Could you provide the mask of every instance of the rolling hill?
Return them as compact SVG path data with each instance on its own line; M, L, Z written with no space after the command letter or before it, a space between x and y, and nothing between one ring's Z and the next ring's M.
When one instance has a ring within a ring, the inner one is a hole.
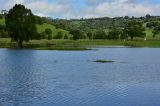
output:
M57 35L58 32L62 32L64 36L65 34L69 36L69 37L72 36L69 32L69 31L59 28L56 28L53 24L53 23L51 24L47 22L42 24L38 24L36 25L37 27L37 32L40 33L44 32L46 30L44 29L50 28L52 31L52 35L53 37ZM70 26L80 28L78 29L83 29L81 28L82 26L87 29L88 24L89 25L91 26L90 24L90 20L86 20L80 21L81 20L77 20L75 21L71 21L71 22ZM151 28L146 28L146 38L149 39L160 39L160 34L157 34L155 38L153 38L153 34L152 33L153 29ZM110 20L98 20L99 21L97 22L97 20L96 20L97 23L102 23L103 22L105 21L105 23L103 23L103 27L102 28L105 29L106 32L108 32L108 27L107 25L109 24L107 24L105 28L105 25L106 23L110 23L111 25ZM5 21L4 19L0 19L0 25L5 25ZM120 21L116 21L118 25L115 26L119 26L122 24L119 24L123 22L121 18L120 20L122 21L118 22ZM146 22L142 25L146 26L146 23L148 22ZM94 24L96 24L96 25L91 25L95 27L97 25L95 22ZM102 27L98 27L100 28ZM96 29L98 29L97 27Z

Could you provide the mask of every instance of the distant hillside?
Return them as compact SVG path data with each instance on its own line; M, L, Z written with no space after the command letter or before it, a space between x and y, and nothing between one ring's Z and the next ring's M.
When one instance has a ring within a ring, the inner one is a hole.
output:
M160 25L152 27L146 27L146 25L147 23L158 22L160 23L160 17L158 16L153 16L147 15L144 17L127 17L129 16L121 17L110 18L108 17L95 18L83 19L73 19L69 20L61 19L50 19L47 21L51 22L57 27L68 30L77 29L82 30L80 31L86 32L90 31L95 32L99 30L103 30L107 32L114 28L123 29L126 24L130 21L135 20L142 22L144 26L146 29L146 38L149 39L160 39ZM153 38L153 33L152 33L156 27L159 27L159 29L155 31L157 31L155 38Z
M119 28L117 29L123 30L123 29L127 22L131 21L132 20L137 20L142 22L146 30L145 29L146 34L146 38L149 39L160 39L160 24L158 26L150 27L146 27L146 24L149 23L155 22L160 23L160 18L159 16L155 16L141 17L126 17L128 16L122 17L118 17L112 18L106 17L98 18L80 19L72 19L68 20L64 19L54 19L46 17L42 17L36 16L37 22L37 31L38 33L42 33L46 30L44 29L50 28L52 31L52 35L53 37L57 35L58 32L62 32L64 36L65 35L68 35L69 37L71 36L70 31L74 30L72 29L77 29L83 32L84 35L91 31L91 32L95 33L100 30L104 30L107 34L111 29L115 28ZM157 32L155 36L155 38L153 38L153 31L154 31L156 27L158 27ZM5 25L5 21L4 19L0 19L0 25Z

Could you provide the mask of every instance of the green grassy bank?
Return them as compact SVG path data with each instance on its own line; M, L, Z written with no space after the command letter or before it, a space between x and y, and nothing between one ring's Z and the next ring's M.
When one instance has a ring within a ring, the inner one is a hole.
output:
M160 40L146 40L148 41L140 40L130 41L112 40L80 40L76 41L70 40L58 40L52 39L54 40L48 40L45 39L41 40L32 40L26 43L25 41L24 44L24 48L34 49L45 50L87 50L87 48L102 47L117 47L121 46L132 47L154 47L159 48L160 46ZM17 43L15 42L11 42L11 39L7 38L0 38L0 48L18 48Z

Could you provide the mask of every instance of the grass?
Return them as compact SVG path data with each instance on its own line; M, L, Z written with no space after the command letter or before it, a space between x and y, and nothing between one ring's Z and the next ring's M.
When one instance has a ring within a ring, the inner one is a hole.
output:
M41 50L89 50L88 48L105 47L137 47L155 47L159 48L160 46L160 40L148 40L146 41L138 39L135 39L135 41L130 41L112 40L80 40L76 41L70 40L63 40L65 39L57 40L56 39L50 40L43 39L41 40L31 40L28 42L24 42L24 48L29 48ZM15 42L11 42L11 39L9 38L0 38L0 48L17 48L17 43Z
M105 63L112 63L116 61L108 60L97 60L93 62Z
M5 25L5 19L0 19L0 25Z
M146 34L146 38L148 39L152 39L152 32L153 30L149 28L146 28L146 32L145 30Z
M46 28L50 28L52 31L52 35L53 37L57 35L58 32L62 32L64 36L66 34L70 36L72 36L68 33L70 32L62 29L56 29L56 27L52 25L47 23L43 23L42 25L38 25L37 23L37 32L40 33L44 32Z

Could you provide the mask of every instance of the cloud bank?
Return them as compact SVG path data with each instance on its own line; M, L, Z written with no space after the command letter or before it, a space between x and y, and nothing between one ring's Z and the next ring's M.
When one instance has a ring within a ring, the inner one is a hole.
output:
M160 2L158 3L156 2L155 4L154 0L0 0L0 5L1 3L0 9L5 9L9 10L11 8L17 3L18 4L23 4L28 8L30 8L33 12L34 14L42 16L47 16L55 18L79 18L102 17L106 16L108 17L127 16L143 16L149 13L149 14L154 15L160 15L160 11L159 13L160 7Z

